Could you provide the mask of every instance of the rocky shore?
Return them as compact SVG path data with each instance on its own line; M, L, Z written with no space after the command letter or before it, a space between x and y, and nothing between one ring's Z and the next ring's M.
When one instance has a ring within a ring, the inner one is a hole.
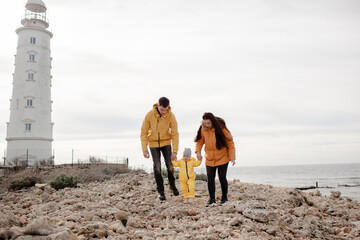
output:
M196 181L196 198L193 204L184 204L182 195L173 196L166 184L166 201L160 201L157 195L153 176L142 172L130 172L117 175L108 181L82 184L75 188L67 188L56 191L47 184L41 184L31 188L15 192L5 192L0 194L0 239L36 240L110 239L246 239L360 239L360 205L358 201L343 198L339 192L333 192L331 196L322 196L318 191L307 193L292 189L245 183L235 180L229 182L229 203L223 206L205 207L208 197L206 181ZM217 183L217 196L220 197L220 187ZM180 188L178 181L176 185Z

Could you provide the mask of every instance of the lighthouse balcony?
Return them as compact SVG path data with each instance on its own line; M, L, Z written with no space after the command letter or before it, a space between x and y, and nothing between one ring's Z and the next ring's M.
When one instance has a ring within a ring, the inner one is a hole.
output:
M46 29L49 25L48 20L45 13L40 13L28 11L26 11L25 16L24 15L21 21L22 25L27 26L33 26L34 23L35 25L37 21L40 21L44 25Z

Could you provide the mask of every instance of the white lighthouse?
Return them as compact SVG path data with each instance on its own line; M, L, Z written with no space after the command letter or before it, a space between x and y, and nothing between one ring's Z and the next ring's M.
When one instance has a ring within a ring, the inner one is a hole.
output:
M51 163L53 159L52 152L52 140L53 124L51 118L52 107L51 94L51 61L50 40L53 35L50 31L46 30L49 25L46 15L46 6L42 0L28 0L25 6L25 14L20 23L24 26L15 30L18 35L17 51L15 57L15 69L13 75L13 87L12 98L10 101L10 119L7 123L7 141L6 164L26 164L31 165L47 163Z

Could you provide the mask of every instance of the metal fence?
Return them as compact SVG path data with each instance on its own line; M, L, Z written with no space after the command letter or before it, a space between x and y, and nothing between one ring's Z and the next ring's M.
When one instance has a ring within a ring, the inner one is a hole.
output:
M49 166L64 164L107 164L129 164L129 158L120 156L100 155L90 155L85 152L87 151L73 150L69 151L69 154L65 155L64 154L59 157L54 150L52 152L48 151L44 151L44 149L16 149L16 151L11 151L9 155L4 149L4 154L0 162L0 166L28 166L45 165Z
M96 164L100 163L115 164L124 164L128 165L129 163L129 158L125 157L109 156L96 156L90 155L86 158L81 158L77 159L78 164L79 163Z

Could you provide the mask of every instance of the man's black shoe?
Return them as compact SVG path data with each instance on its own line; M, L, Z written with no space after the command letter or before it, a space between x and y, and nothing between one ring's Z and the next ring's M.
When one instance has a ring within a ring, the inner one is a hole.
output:
M174 186L175 187L171 187L171 191L172 190L174 195L177 196L179 195L179 193L178 189Z
M176 196L180 195L179 194L179 192L176 188L174 189L173 190L173 194Z
M160 200L162 201L166 200L166 198L164 194L160 194L159 197Z

